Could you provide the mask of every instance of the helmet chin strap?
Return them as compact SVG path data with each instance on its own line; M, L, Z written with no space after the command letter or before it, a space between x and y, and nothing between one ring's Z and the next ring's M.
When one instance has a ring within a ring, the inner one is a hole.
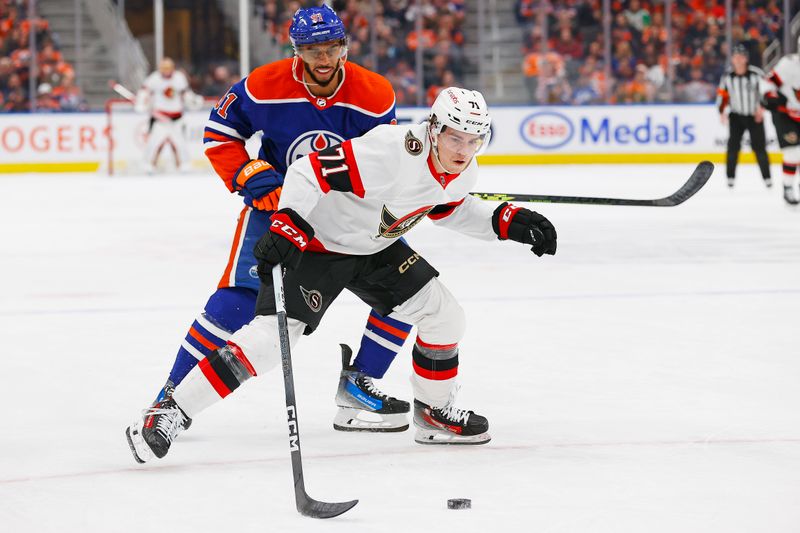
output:
M299 55L295 52L292 65L292 75L294 80L299 83L303 84L308 91L310 86L317 86L322 87L322 85L318 83L312 82L308 82L305 80L305 76L303 76L303 79L299 79L297 73L297 66L300 59ZM335 69L336 73L343 68L347 58L347 54L337 60L337 66ZM343 80L340 80L336 87L340 86Z

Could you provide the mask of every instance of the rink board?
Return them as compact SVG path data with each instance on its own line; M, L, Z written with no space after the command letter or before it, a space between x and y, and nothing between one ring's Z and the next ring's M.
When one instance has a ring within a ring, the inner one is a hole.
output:
M727 138L727 127L721 124L716 108L712 104L694 105L582 106L496 106L492 107L493 133L490 145L479 161L483 164L689 163L704 159L723 163ZM0 114L0 172L56 172L93 171L140 172L149 119L128 109L116 111L110 116L105 113ZM194 170L209 168L202 147L203 128L208 118L208 110L188 112L185 116L185 131ZM427 116L427 108L399 108L397 114L400 124L419 122ZM774 163L780 161L774 130L768 112L765 117L769 152ZM173 164L172 154L166 149L160 161L164 170L169 170ZM741 162L754 162L746 136ZM251 155L256 156L259 143L255 138L247 145Z

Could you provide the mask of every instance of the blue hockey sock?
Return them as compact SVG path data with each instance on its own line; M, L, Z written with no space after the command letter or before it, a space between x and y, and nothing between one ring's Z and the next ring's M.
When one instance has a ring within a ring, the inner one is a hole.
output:
M228 339L233 333L252 320L254 316L257 291L245 288L233 287L219 289L210 297L203 311L193 322L179 349L172 369L169 375L169 380L173 386L177 386L198 362L214 350L226 344Z
M372 377L378 379L382 378L395 357L402 347L413 326L397 320L380 315L373 310L369 316L358 353L353 363L354 367Z

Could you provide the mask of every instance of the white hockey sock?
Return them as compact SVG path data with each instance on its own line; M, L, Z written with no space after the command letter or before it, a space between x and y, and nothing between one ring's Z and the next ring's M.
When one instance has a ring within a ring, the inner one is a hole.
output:
M256 375L263 375L278 365L281 358L277 321L274 315L259 316L231 336L229 342L236 345L256 373ZM238 383L227 386L208 362L213 353L198 364L175 389L173 397L180 408L191 418L217 401L228 395ZM305 329L305 324L294 319L288 319L290 346L294 347Z

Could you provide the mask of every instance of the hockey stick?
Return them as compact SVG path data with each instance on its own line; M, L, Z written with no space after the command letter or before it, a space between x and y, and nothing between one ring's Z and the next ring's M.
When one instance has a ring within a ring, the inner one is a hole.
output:
M136 95L126 87L120 83L114 80L109 80L109 87L123 98L136 105ZM153 117L159 120L171 120L171 118L159 111L153 110L151 113Z
M288 329L282 274L282 267L279 263L273 267L272 272L283 370L286 405L288 416L289 438L296 504L298 512L305 516L322 519L335 517L349 510L357 504L358 500L336 503L328 503L315 500L305 492L300 443L300 439L295 396Z
M685 184L671 195L660 199L644 200L614 198L592 197L559 196L553 195L514 194L473 192L469 193L484 200L576 204L613 205L636 206L669 207L676 206L684 202L701 189L713 173L714 165L708 161L702 161L695 169Z

